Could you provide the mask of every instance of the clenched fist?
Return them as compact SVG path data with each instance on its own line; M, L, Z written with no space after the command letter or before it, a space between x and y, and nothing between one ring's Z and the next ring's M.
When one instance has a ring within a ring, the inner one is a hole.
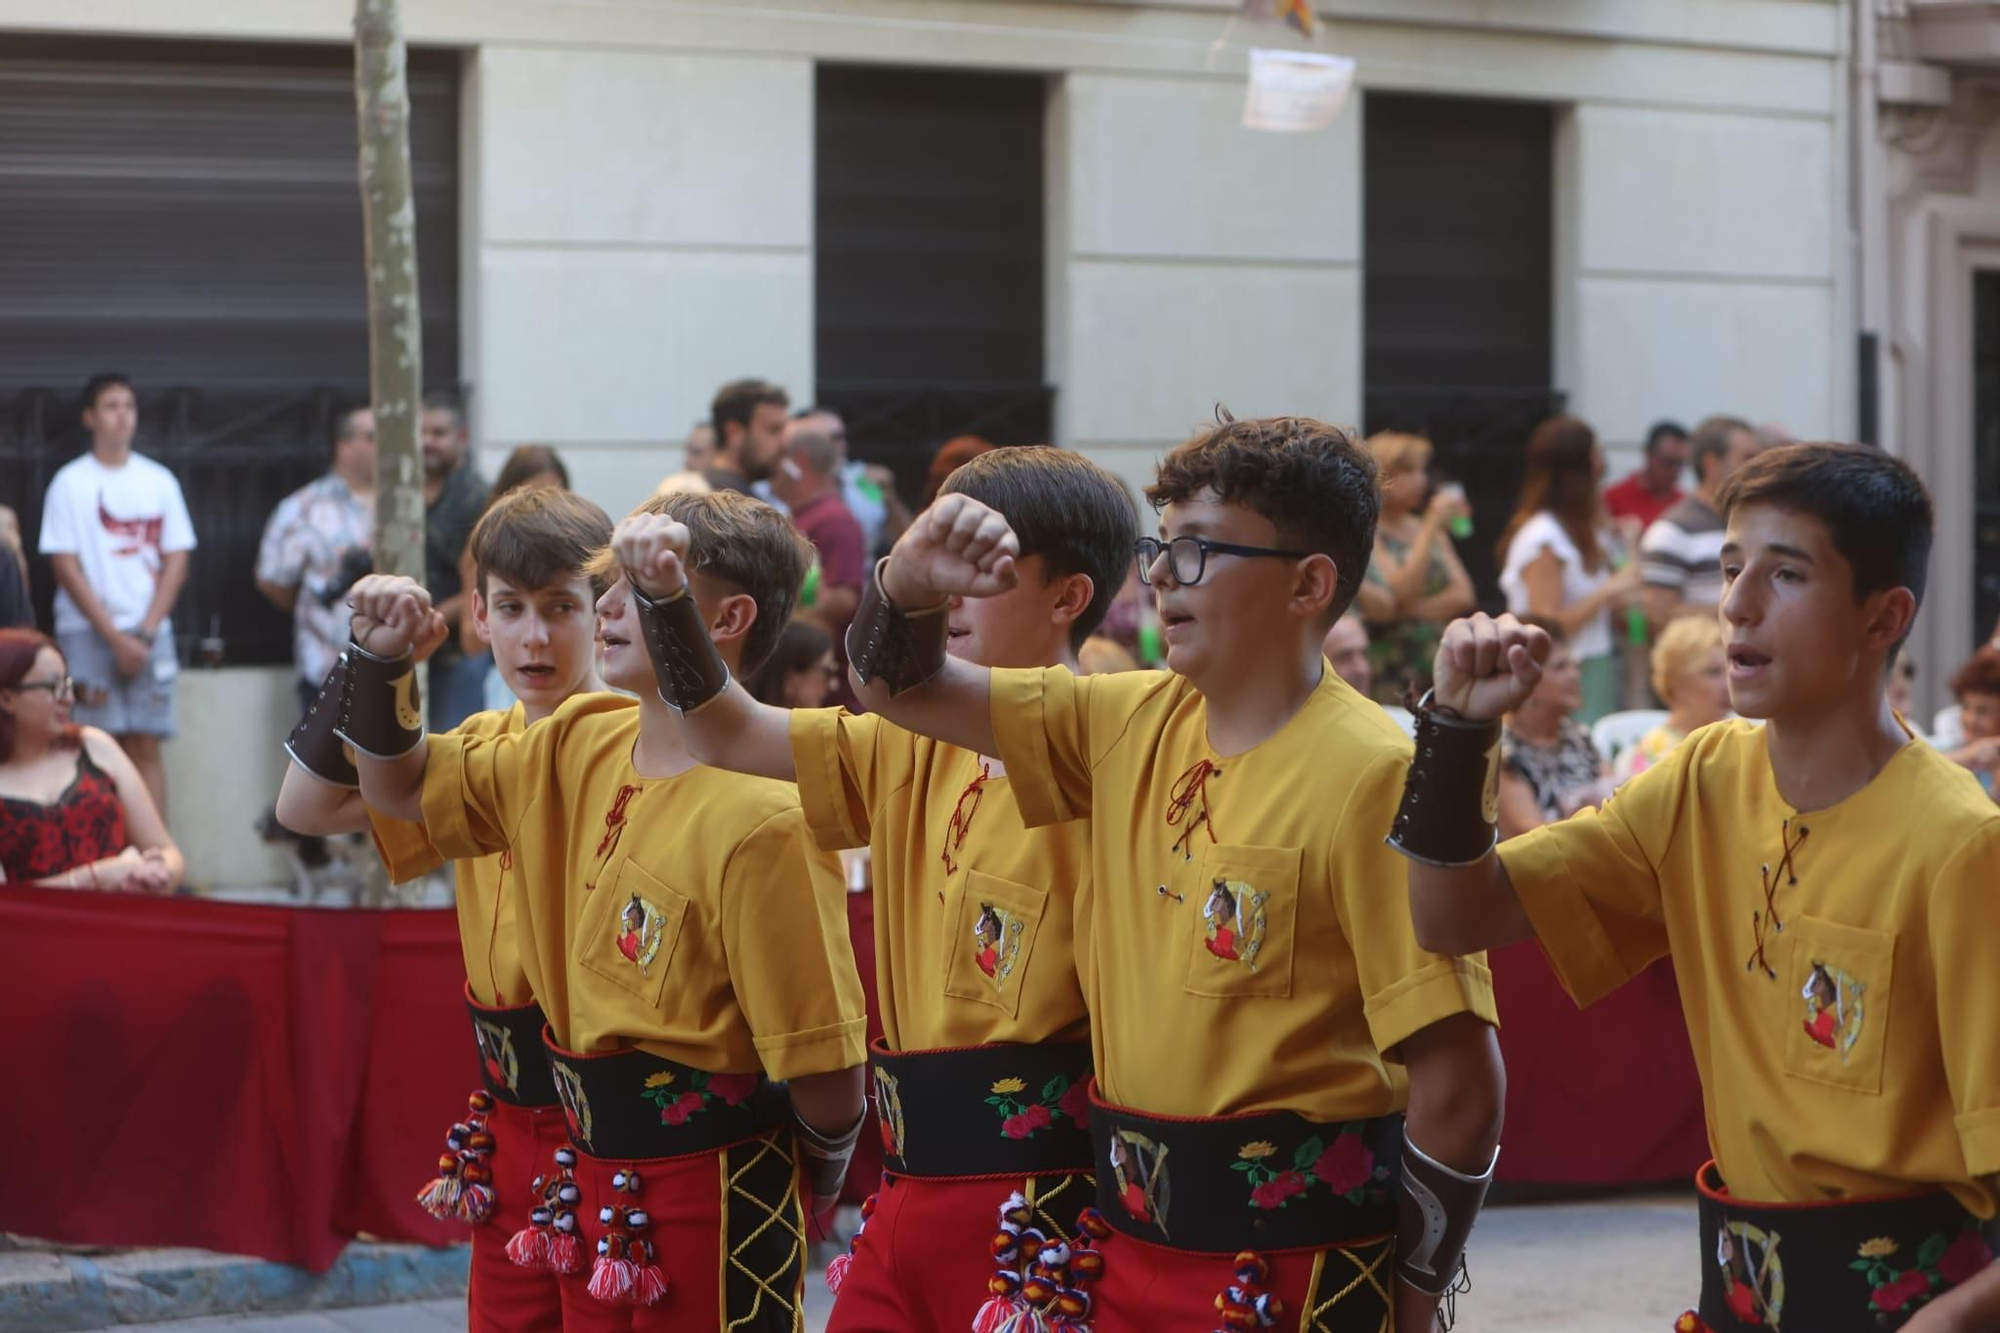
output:
M1547 632L1522 623L1509 613L1493 619L1481 613L1452 622L1446 629L1435 658L1433 692L1435 703L1473 721L1488 721L1500 718L1527 700L1539 683L1552 645Z
M665 514L644 513L627 516L616 525L612 539L612 549L626 576L636 590L650 601L660 601L675 596L687 586L686 568L691 541L690 531L685 524Z
M882 573L882 587L891 604L902 611L916 611L952 596L987 597L1015 587L1019 540L999 512L963 494L946 494L916 518L895 545Z
M357 581L349 591L348 601L353 613L350 635L356 644L379 657L394 658L419 647L426 655L436 648L449 631L442 616L433 609L429 592L409 577L369 575Z

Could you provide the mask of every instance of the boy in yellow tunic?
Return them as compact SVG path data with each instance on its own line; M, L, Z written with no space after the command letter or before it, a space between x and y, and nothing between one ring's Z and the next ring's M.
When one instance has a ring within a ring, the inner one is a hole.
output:
M568 1138L540 1038L543 1022L517 948L511 898L502 892L510 857L504 852L456 861L456 899L466 973L466 999L484 1088L472 1095L466 1119L450 1128L438 1175L418 1197L432 1215L473 1223L467 1323L472 1333L517 1333L561 1328L560 1287L545 1263L515 1263L507 1252L509 1238L532 1233L533 1179L549 1171ZM533 487L500 498L481 518L468 543L475 569L472 613L517 704L505 712L476 713L456 730L463 735L486 738L519 732L549 715L570 696L603 689L595 664L595 590L583 567L611 539L611 521L598 506L563 489ZM288 747L294 755L278 799L278 818L296 832L320 835L359 831L371 825L354 770L331 731L347 671L342 657ZM393 879L405 880L444 864L419 824L377 817L373 829ZM447 632L440 616L429 629L431 641Z
M1138 542L1139 567L1158 597L1171 671L1078 678L1062 668L989 670L942 653L948 598L994 596L1014 584L1017 542L1001 514L965 495L944 496L906 533L865 594L849 647L868 702L905 727L1003 760L1029 826L1091 815L1091 883L1078 914L1078 960L1092 1026L1097 1085L1090 1110L1098 1191L1096 1317L1101 1330L1277 1326L1329 1331L1430 1328L1491 1172L1503 1099L1490 984L1483 962L1435 957L1417 947L1401 902L1402 868L1373 831L1391 812L1410 746L1384 714L1333 675L1320 651L1328 627L1352 600L1371 548L1379 501L1373 464L1343 431L1303 418L1223 422L1170 452L1147 496L1161 512L1161 538Z
M630 545L619 536L592 574L620 574L598 605L604 679L642 696L638 706L604 695L577 697L519 736L423 738L408 715L410 634L430 613L425 592L406 579L369 578L356 586L353 659L341 716L370 807L399 818L421 817L440 853L462 856L511 850L516 917L528 979L546 1015L548 1056L576 1150L545 1183L545 1245L563 1281L565 1328L798 1330L806 1232L797 1194L801 1174L816 1203L835 1194L860 1123L864 1017L832 857L810 848L793 787L697 766L655 684L673 665L651 659L633 610ZM745 495L663 496L647 503L700 532L703 552L687 600L735 667L756 666L774 645L808 565L805 544L782 515ZM773 1082L789 1079L789 1103Z
M735 684L683 716L689 746L702 761L797 781L808 822L823 848L870 847L874 867L877 985L885 1037L875 1050L875 1085L887 1169L849 1260L837 1259L828 1276L838 1295L828 1330L963 1329L1035 1310L1050 1319L1083 1302L1083 1283L1051 1284L1030 1302L1026 1256L999 1264L989 1248L997 1227L1012 1223L1028 1240L1065 1238L1091 1196L1087 1021L1072 948L1072 911L1088 875L1088 822L1025 830L1006 769L993 758L915 735L872 715L766 707ZM1076 666L1076 650L1102 619L1131 564L1135 520L1127 493L1112 475L1068 450L1034 446L991 451L954 471L942 490L976 498L1006 516L1022 542L1017 585L999 597L959 601L946 618L951 653L986 666ZM677 527L662 536L683 560L689 534Z
M1873 449L1806 444L1762 453L1724 488L1723 601L1733 706L1744 719L1701 730L1603 807L1492 848L1491 753L1502 715L1534 688L1548 638L1510 618L1460 620L1446 631L1394 839L1414 860L1408 883L1419 938L1436 949L1473 950L1536 936L1577 1002L1591 1004L1664 954L1673 955L1704 1093L1714 1160L1699 1173L1702 1276L1699 1309L1680 1318L1682 1331L1790 1328L1825 1333L1906 1327L1911 1333L2000 1328L2000 1272L1990 1268L2000 1154L2000 977L1991 954L2000 929L2000 814L1970 775L1910 733L1884 702L1885 673L1921 602L1932 535L1930 499L1907 466Z

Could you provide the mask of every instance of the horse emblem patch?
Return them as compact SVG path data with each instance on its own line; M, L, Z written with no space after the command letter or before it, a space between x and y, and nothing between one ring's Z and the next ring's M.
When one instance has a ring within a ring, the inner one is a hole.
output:
M1270 896L1239 880L1215 879L1202 910L1206 948L1217 959L1240 964L1255 973L1266 930L1266 905Z
M616 942L619 952L638 967L642 975L647 975L659 952L665 933L665 921L660 911L637 894L632 894L621 912Z
M1812 960L1807 980L1800 993L1805 1005L1804 1031L1816 1043L1838 1053L1844 1065L1863 1030L1867 985L1839 967L1817 960Z
M1003 990L1017 963L1026 924L1014 913L990 903L981 903L973 929L974 959L981 973L992 981L996 990Z

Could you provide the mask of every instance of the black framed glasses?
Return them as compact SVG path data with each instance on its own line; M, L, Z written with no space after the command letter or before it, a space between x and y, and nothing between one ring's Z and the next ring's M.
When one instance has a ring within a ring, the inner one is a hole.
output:
M1218 554L1266 558L1303 559L1314 553L1217 541L1195 536L1180 536L1164 542L1153 537L1141 537L1134 543L1141 582L1150 586L1152 569L1164 552L1174 581L1181 586L1191 586L1198 583L1203 576L1209 554Z
M14 688L20 690L48 690L54 698L59 699L74 696L74 682L70 676L65 675L51 680L19 682Z

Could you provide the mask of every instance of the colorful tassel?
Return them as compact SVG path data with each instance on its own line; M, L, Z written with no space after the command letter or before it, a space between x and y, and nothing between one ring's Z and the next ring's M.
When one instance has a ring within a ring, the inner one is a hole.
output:
M612 1259L601 1253L595 1262L588 1286L589 1294L601 1303L614 1304L625 1302L631 1297L637 1278L637 1268L627 1259Z
M549 1235L547 1229L548 1215L546 1210L537 1209L531 1216L531 1224L518 1231L508 1241L505 1248L508 1257L515 1265L532 1269L547 1269L549 1262Z
M845 1280L847 1272L853 1261L852 1251L839 1254L829 1261L824 1276L826 1286L830 1294L837 1296Z
M1016 1303L1009 1297L995 1295L990 1297L981 1305L972 1322L972 1333L1005 1333L1014 1319Z
M583 1255L581 1242L574 1232L557 1230L551 1235L547 1244L548 1259L547 1264L550 1270L560 1274L573 1275L580 1273L583 1267Z

